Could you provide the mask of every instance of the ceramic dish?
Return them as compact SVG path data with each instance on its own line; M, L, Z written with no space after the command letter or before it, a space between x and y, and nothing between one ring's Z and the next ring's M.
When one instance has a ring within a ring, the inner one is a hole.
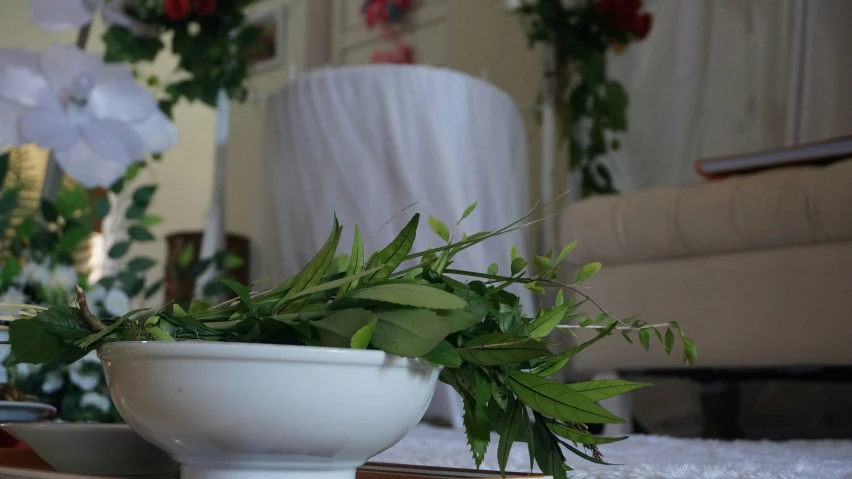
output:
M2 425L2 429L11 434L27 445L46 462L59 472L66 473L95 475L100 476L145 478L160 477L171 477L177 469L177 464L165 453L144 440L126 425L97 424L45 423L11 423Z
M52 406L45 404L29 402L0 401L0 423L9 422L16 422L37 421L47 419L56 413L56 409Z

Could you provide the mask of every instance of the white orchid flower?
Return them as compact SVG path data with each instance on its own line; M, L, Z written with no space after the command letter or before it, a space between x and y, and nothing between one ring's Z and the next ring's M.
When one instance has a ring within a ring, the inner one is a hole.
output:
M111 0L104 2L100 0L30 0L30 18L31 22L40 26L45 30L54 31L80 28L92 22L94 16L100 7L102 17L107 26L118 25L125 27L138 34L152 34L151 29L126 14L124 10L128 0Z
M53 289L57 289L66 292L71 292L75 290L78 280L78 274L74 267L67 265L56 265L50 273L48 280L45 284L46 287Z
M106 395L95 392L86 392L81 396L79 405L83 408L88 406L93 407L99 410L103 413L109 412L112 406L112 403Z
M65 172L87 187L108 187L123 175L129 165L150 153L161 153L177 143L177 129L161 111L150 93L137 84L127 66L104 63L100 57L86 53L74 46L53 44L38 55L18 49L0 49L0 145L30 143L52 150L59 164Z

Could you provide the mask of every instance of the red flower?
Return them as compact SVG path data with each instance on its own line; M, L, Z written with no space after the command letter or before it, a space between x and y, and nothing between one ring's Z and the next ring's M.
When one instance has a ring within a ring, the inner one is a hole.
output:
M651 29L652 23L652 18L650 14L646 13L642 13L634 18L633 24L631 30L634 36L638 39L643 39L647 36Z
M194 9L197 14L202 15L208 15L213 13L216 9L217 4L217 0L194 0Z
M172 20L179 20L190 14L190 0L164 0L164 9L166 17Z

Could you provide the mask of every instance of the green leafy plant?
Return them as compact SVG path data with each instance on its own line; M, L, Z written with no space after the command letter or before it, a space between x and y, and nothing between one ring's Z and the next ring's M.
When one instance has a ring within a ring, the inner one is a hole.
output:
M296 275L272 289L252 293L249 286L227 279L221 279L236 298L214 306L195 299L186 309L177 305L156 312L136 310L118 318L96 318L88 309L84 294L78 298L79 308L35 308L10 325L11 354L19 361L49 362L114 341L164 341L201 340L378 349L398 356L421 358L443 368L439 379L456 389L464 401L464 422L469 445L478 466L490 445L491 430L499 432L498 454L500 469L504 471L514 442L527 442L531 457L546 474L566 477L564 449L595 463L603 463L598 445L625 439L599 437L589 433L586 425L624 422L596 402L648 385L616 379L565 384L546 378L564 367L574 355L617 331L630 341L633 335L647 349L652 330L668 352L672 351L676 330L683 343L683 359L690 364L696 360L695 347L676 324L650 325L633 320L621 320L603 311L594 317L579 312L582 306L595 304L576 287L599 271L599 262L582 267L572 284L558 282L558 267L576 245L570 243L558 253L548 252L529 263L512 251L510 275L502 276L494 264L484 273L450 268L457 254L492 237L525 227L541 208L534 208L528 215L501 229L474 234L455 241L460 219L453 231L435 217L428 223L445 244L422 252L411 252L420 217L416 214L390 244L366 257L360 231L356 226L350 254L335 256L343 230L335 219L330 236L315 257ZM558 291L552 308L541 307L533 317L523 314L518 297L506 289L516 283L542 295L548 290ZM558 348L557 331L586 327L598 331L594 338L567 348ZM564 291L577 294L564 299ZM473 212L474 204L463 215Z
M611 51L618 53L631 43L645 38L651 29L651 15L641 10L642 0L579 0L568 5L562 0L525 0L516 12L524 19L529 45L544 44L550 46L553 52L553 62L547 74L559 122L560 134L569 143L570 169L580 174L583 196L616 192L609 169L600 160L604 155L619 148L619 143L612 135L627 130L628 95L621 83L607 75L607 54Z

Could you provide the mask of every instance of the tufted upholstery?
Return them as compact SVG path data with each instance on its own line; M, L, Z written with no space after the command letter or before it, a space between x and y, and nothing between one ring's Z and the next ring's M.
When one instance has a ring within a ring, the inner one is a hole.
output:
M580 240L571 259L578 263L600 261L612 265L686 256L713 254L846 240L852 240L852 161L848 160L825 167L809 167L782 169L683 188L670 187L645 191L625 196L596 197L570 206L560 218L562 241Z

